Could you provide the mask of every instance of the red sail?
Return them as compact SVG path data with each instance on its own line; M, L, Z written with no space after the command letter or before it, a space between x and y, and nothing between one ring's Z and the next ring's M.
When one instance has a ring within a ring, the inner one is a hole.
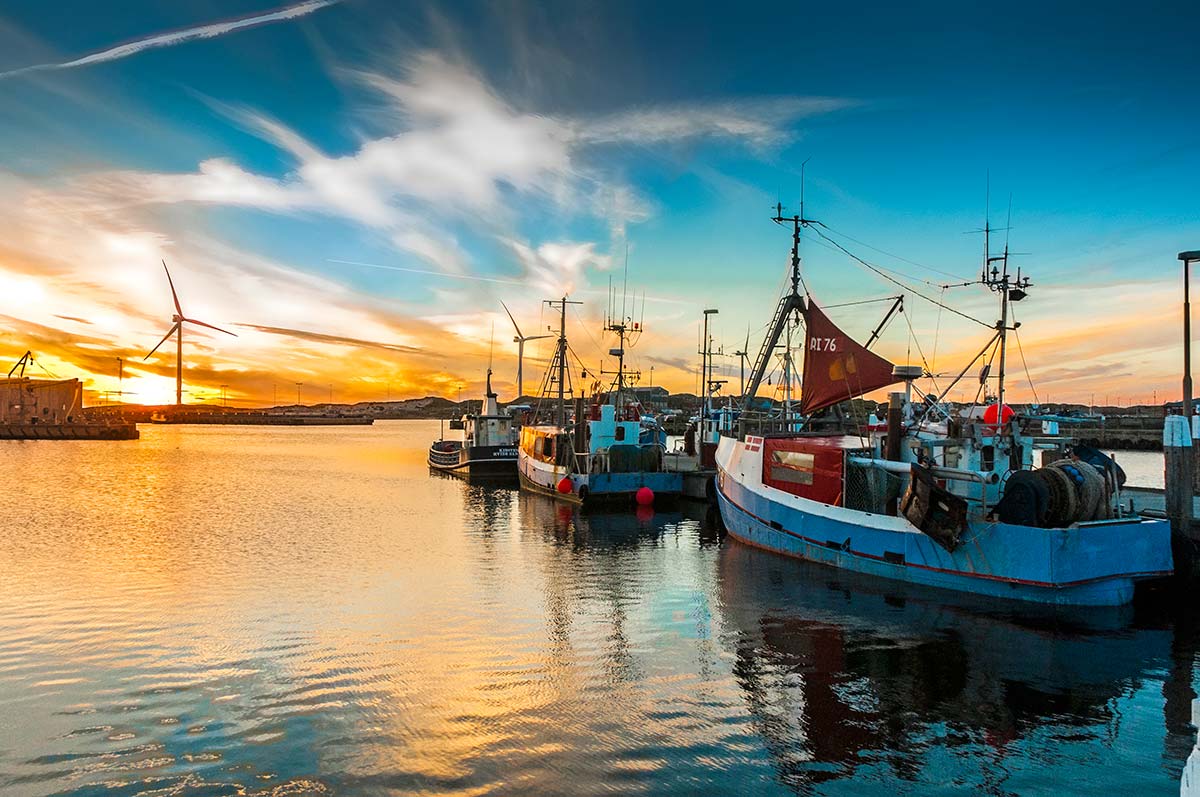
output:
M810 299L806 315L807 337L803 371L801 413L806 415L845 400L851 399L899 381L893 374L893 364L856 342L835 325Z

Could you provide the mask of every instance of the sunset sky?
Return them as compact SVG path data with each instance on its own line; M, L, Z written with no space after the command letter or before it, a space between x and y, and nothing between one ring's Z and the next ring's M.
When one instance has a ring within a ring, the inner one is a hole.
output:
M540 301L568 294L585 303L568 317L572 347L593 368L612 344L601 331L610 278L620 284L627 251L629 290L648 329L632 349L631 364L670 389L694 391L700 310L716 306L715 335L726 351L759 344L786 275L790 234L769 221L775 202L797 208L801 162L808 158L806 208L840 243L913 289L991 324L997 317L994 297L981 287L941 288L978 276L988 184L993 226L1007 227L1014 259L1036 284L1017 310L1028 371L1042 401L1176 399L1180 373L1180 249L1200 249L1200 56L1194 47L1200 4L1020 3L974 10L959 3L904 4L851 15L835 4L792 3L706 10L693 3L427 3L315 0L286 6L218 0L113 3L16 1L0 9L0 357L10 363L30 348L47 373L84 378L90 404L117 387L117 357L124 358L127 401L164 404L174 397L174 345L142 359L168 329L173 308L161 260L170 266L185 314L233 331L237 338L198 328L185 334L186 402L214 401L225 384L232 404L248 406L294 401L299 381L305 403L444 395L476 398L491 355L502 400L514 394L516 350L503 300L529 335L554 321ZM897 362L929 361L936 371L957 371L988 338L989 330L911 294L876 349ZM817 301L830 306L902 291L812 238L803 248L805 280ZM888 307L875 303L829 309L835 322L864 339ZM526 392L536 389L553 341L526 347ZM1009 367L1016 401L1032 398L1019 355ZM720 359L736 386L737 359Z

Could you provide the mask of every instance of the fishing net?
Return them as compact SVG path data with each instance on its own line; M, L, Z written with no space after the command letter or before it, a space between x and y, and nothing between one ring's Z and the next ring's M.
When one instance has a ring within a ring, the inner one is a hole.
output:
M846 464L843 505L848 508L878 514L886 514L890 502L899 498L905 486L905 477L873 466L856 464L848 460Z

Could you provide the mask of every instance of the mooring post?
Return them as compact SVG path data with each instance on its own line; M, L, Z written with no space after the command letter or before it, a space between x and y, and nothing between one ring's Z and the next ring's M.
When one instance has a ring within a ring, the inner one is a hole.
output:
M1184 539L1192 539L1193 492L1192 487L1193 449L1190 418L1180 415L1168 415L1164 420L1163 439L1164 463L1165 509L1171 523L1173 534Z
M1192 443L1192 495L1200 494L1200 415L1192 415L1190 418L1190 427Z

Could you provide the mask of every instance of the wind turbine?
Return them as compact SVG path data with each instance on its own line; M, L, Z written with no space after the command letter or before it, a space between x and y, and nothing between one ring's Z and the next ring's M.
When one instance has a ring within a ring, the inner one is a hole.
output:
M154 354L157 349L173 335L176 335L177 348L176 375L176 406L182 406L182 333L183 323L189 323L219 331L229 335L237 336L231 332L201 321L185 317L164 259L163 264L171 290L176 313L172 315L173 326L146 356L144 361Z
M546 338L555 337L548 334L544 335L524 336L511 313L505 304L501 302L513 325L516 332L513 342L518 343L518 370L517 374L518 392L518 396L524 396L523 383L523 354L524 344L529 341Z

